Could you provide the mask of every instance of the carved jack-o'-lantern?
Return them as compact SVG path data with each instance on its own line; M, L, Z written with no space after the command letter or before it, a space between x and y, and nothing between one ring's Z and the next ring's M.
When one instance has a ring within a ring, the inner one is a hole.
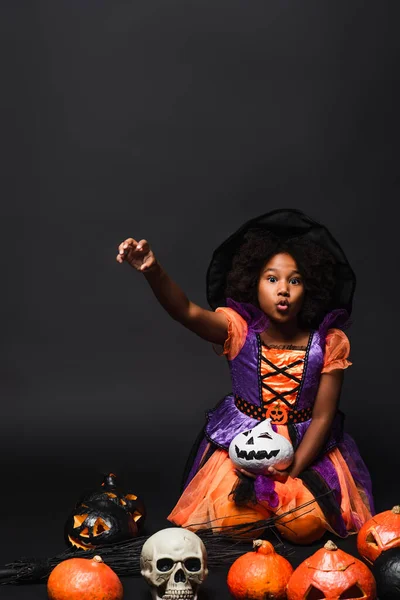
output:
M395 547L400 547L400 506L394 506L391 510L385 511L374 516L365 523L359 531L357 535L357 545L358 551L363 558L372 564L382 552Z
M96 490L83 495L67 519L65 526L65 538L68 544L85 549L93 548L101 544L107 544L122 541L138 535L138 531L142 527L145 517L145 509L141 500L134 494L125 494L117 488L115 474L106 475L101 485L102 490Z
M287 600L349 600L353 599L376 600L376 584L373 575L369 569L363 562L339 549L332 541L328 541L325 546L308 558L297 567L290 578L287 588Z
M229 455L233 463L238 467L254 473L267 473L268 467L273 466L279 469L285 469L290 465L293 459L293 448L291 443L283 436L273 431L270 418L261 422L252 429L238 434L232 441L229 447Z

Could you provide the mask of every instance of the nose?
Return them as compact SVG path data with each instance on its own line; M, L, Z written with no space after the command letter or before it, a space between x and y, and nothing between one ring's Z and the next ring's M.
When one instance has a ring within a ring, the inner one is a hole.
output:
M250 437L246 443L246 445L254 445L254 438L252 437Z
M186 583L186 577L184 572L183 569L178 569L175 574L174 579L175 582L178 583Z
M289 291L288 287L286 283L282 283L279 288L278 293L278 295L286 297L289 296Z

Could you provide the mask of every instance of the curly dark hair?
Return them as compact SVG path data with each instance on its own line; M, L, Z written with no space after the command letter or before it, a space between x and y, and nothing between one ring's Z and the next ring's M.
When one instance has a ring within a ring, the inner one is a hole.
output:
M231 269L228 274L225 292L225 297L241 302L248 302L259 307L257 290L260 273L265 264L276 254L284 252L290 254L296 262L304 283L305 291L304 303L298 316L299 325L305 328L317 328L329 310L336 281L335 276L335 260L328 251L310 240L298 236L283 240L271 233L262 229L251 229L246 234L243 242L233 259Z

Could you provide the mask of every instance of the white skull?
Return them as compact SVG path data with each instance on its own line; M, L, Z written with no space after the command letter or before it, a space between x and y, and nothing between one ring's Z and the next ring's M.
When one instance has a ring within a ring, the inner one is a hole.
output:
M291 463L293 459L293 446L285 437L273 431L270 417L261 422L252 429L238 434L232 441L229 447L229 455L233 463L237 466L251 472L259 474L266 473L269 466L272 466L282 470L288 467Z
M187 529L171 527L159 531L150 537L143 545L140 558L141 574L150 586L153 600L197 600L198 587L202 584L208 573L207 566L207 555L205 546L199 536Z

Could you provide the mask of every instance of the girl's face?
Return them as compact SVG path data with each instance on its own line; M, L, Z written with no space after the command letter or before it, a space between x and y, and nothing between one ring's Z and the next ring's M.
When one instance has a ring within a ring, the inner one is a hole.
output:
M304 284L296 263L292 256L286 253L279 253L274 256L266 263L261 271L258 284L258 296L259 306L270 319L278 323L285 323L296 318L302 306L305 293Z

